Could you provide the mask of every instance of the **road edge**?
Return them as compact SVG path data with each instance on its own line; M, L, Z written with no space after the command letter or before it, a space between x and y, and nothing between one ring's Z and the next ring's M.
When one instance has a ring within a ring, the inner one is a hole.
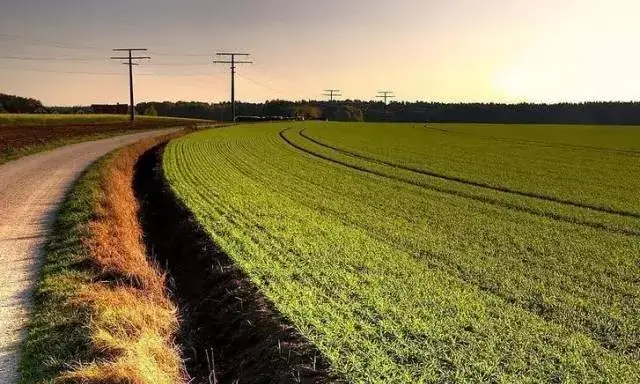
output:
M33 297L33 307L21 349L19 369L21 383L48 382L119 381L171 383L183 381L184 373L179 351L173 342L177 321L177 311L164 290L164 276L145 256L141 261L136 255L146 255L137 220L128 220L137 216L137 204L132 192L126 194L138 156L157 143L170 140L171 134L147 139L111 152L89 166L75 183L60 206L51 231L46 240L43 259ZM157 362L137 371L135 366L144 358ZM154 324L149 324L149 319L158 317ZM111 243L103 241L105 236L112 239ZM114 243L127 246L114 248ZM121 338L123 332L131 337Z

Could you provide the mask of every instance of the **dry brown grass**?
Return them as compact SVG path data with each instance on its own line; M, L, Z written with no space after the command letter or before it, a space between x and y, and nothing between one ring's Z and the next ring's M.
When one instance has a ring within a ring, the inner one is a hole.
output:
M98 270L99 279L83 287L77 297L73 297L73 304L90 308L92 314L90 323L91 345L99 359L79 366L61 376L57 381L61 383L178 383L187 381L179 350L173 341L178 328L178 310L166 294L165 277L147 257L138 218L138 207L132 187L135 164L140 155L158 143L162 139L150 139L120 150L109 159L101 175L101 191L95 211L97 216L90 224L90 235L85 243L90 251L92 267Z

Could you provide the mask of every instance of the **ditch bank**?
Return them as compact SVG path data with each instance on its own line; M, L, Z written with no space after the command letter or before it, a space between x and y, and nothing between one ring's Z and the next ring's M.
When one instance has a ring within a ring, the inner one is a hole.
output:
M178 341L182 348L186 367L193 383L320 383L342 381L331 372L327 359L284 318L280 315L273 305L222 250L211 239L198 223L194 216L177 198L166 181L162 168L162 157L166 143L154 147L142 155L136 165L133 185L140 207L140 219L149 256L166 268L169 287L180 310L181 324Z
M134 166L140 155L161 142L165 142L182 133L169 134L156 137L129 139L132 144L109 154L89 166L73 186L60 206L39 258L42 262L32 301L33 305L21 350L19 383L103 383L172 384L186 382L181 353L175 342L179 326L177 306L167 296L165 275L147 256L138 219L138 206L132 188ZM67 163L80 161L80 155L74 155ZM0 373L0 382L14 382Z

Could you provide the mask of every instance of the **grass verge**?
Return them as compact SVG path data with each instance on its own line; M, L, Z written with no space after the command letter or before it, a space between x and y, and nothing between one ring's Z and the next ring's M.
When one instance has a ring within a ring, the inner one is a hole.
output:
M22 383L56 382L145 383L175 383L184 381L185 377L179 352L174 343L174 336L178 329L177 310L165 292L165 277L147 257L137 217L138 207L131 187L134 167L138 156L164 139L149 139L119 150L97 162L86 171L68 195L61 207L45 249L45 258L34 299L34 308L23 349L20 369Z

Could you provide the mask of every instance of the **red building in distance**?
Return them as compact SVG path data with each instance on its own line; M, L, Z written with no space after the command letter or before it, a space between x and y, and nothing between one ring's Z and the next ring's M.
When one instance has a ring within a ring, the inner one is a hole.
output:
M129 106L125 104L107 105L97 104L93 104L95 105L91 105L91 108L94 113L101 114L120 114L124 115L128 114L129 110Z

